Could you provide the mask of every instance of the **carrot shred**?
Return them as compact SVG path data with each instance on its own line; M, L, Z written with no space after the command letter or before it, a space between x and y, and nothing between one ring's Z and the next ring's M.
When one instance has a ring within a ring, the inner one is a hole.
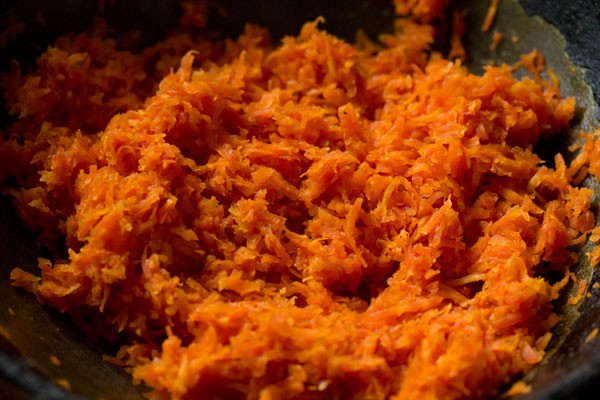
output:
M499 0L490 0L490 3L484 19L484 21L481 28L482 32L488 32L491 28L496 17L497 11L498 13Z
M512 397L515 396L522 394L526 394L531 392L531 386L523 381L518 381L512 385L510 389L506 392L506 396Z
M596 327L594 327L586 337L584 341L586 343L588 343L594 340L598 335L599 329Z
M450 40L450 50L448 56L449 59L457 59L465 60L467 55L462 41L466 28L464 20L465 15L464 12L454 11L452 21L452 32Z
M0 336L7 340L10 340L11 336L9 331L8 330L5 326L0 324Z
M587 280L584 279L579 282L577 293L573 296L568 299L568 304L572 305L576 305L577 304L582 300L584 295L587 288Z
M61 360L57 357L53 355L50 355L50 360L53 365L57 366L57 367L62 365L62 364Z
M69 380L67 379L62 379L62 378L56 380L56 383L68 391L70 391L72 390L72 386Z
M490 51L495 51L502 42L504 39L504 34L496 30L492 36L492 41L490 45Z

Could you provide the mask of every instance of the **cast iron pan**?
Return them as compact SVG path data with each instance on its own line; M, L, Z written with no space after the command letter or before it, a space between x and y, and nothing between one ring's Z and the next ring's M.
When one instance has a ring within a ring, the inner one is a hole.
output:
M0 327L0 399L86 399L125 400L142 399L147 388L133 385L129 376L122 369L103 362L102 354L115 352L115 347L88 339L66 316L39 304L32 295L11 286L7 275L15 265L35 271L36 258L43 250L36 246L35 238L23 228L16 217L9 199L0 197ZM480 0L454 2L452 7L469 8L466 44L469 55L468 65L476 72L491 60L513 63L518 55L537 47L561 79L563 95L577 97L578 108L572 131L593 129L600 118L600 6L597 0L501 0L499 12L491 31L483 34L480 27L489 2ZM555 329L548 357L523 378L532 385L532 392L516 397L525 400L594 398L593 393L600 388L600 339L586 343L585 339L592 329L600 327L600 294L594 292L577 307L565 305L572 288L555 305L565 318ZM221 0L229 12L228 20L217 20L217 28L225 35L235 35L244 22L252 21L268 27L275 37L297 33L302 23L323 14L326 19L325 29L352 42L357 28L362 28L374 38L379 33L392 30L393 11L387 0L347 0L342 2L265 0L251 1ZM70 0L56 1L14 0L0 3L0 31L4 30L11 15L27 23L27 29L14 41L9 40L0 53L0 69L7 68L9 59L17 58L25 65L31 65L37 55L59 35L83 30L92 23L96 1ZM141 46L156 41L176 24L178 13L177 1L143 2L119 1L116 10L106 16L118 30L137 29L142 32ZM566 148L572 137L571 131L539 144L538 152L548 160L558 151L569 157ZM600 280L599 274L583 262L576 268L577 276L593 283ZM489 49L492 33L497 30L504 33L505 39L494 52ZM589 178L584 184L595 189L594 203L596 212L600 207L600 188ZM42 10L46 24L41 25L36 18L36 9ZM72 389L68 392L56 384L65 378ZM4 111L0 115L0 124L10 123L10 117ZM591 248L589 242L580 249L582 255ZM61 360L59 367L51 361L51 355ZM520 39L516 42L510 39L514 34Z

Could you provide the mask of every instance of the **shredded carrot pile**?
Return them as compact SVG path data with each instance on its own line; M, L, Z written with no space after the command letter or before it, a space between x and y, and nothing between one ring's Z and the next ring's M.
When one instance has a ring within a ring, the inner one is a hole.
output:
M449 2L449 0L393 0L395 8L396 14L402 16L409 16L416 20L424 22L429 22L440 19L443 16L445 9Z
M90 33L65 36L39 58L37 71L23 76L17 68L3 83L5 98L18 121L5 129L0 151L0 179L11 176L18 186L6 190L14 196L21 218L49 247L66 242L67 260L40 260L40 278L17 268L12 271L13 283L34 293L42 301L70 314L91 334L125 343L117 355L106 359L131 367L134 379L152 387L151 398L346 399L451 399L483 397L541 361L553 327L559 319L550 305L568 281L570 266L577 260L572 248L595 226L590 207L592 190L571 184L590 168L598 148L592 139L570 167L559 154L550 168L532 150L540 137L565 130L574 114L575 100L560 98L557 79L544 82L535 69L533 78L515 79L509 66L490 67L480 76L430 50L434 28L425 22L402 21L398 34L381 36L381 48L373 54L320 30L316 21L305 24L299 34L272 45L266 30L250 25L237 40L216 41L209 34L180 32L137 54L119 50L101 25ZM399 12L420 16L438 13L446 2L396 1ZM536 54L524 58L523 65L541 65ZM550 270L564 273L564 280L549 281ZM205 20L183 16L197 28ZM524 383L513 390L527 392Z

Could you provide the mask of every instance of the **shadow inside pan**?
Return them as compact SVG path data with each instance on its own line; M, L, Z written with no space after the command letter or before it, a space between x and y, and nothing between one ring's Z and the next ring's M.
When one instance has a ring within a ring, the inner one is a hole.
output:
M0 201L0 392L11 398L44 398L55 399L76 397L95 399L141 399L146 388L133 385L129 376L120 368L104 362L101 355L115 352L115 347L92 341L79 330L68 317L39 304L32 295L10 285L8 274L17 265L35 273L36 257L42 250L37 247L33 236L24 229L16 217L9 199L5 197ZM562 95L577 97L578 109L573 129L589 130L596 125L594 94L584 78L584 72L572 64L565 50L567 44L558 29L537 17L528 17L516 0L500 1L500 10L491 32L482 33L480 27L489 3L478 1L459 1L456 7L469 7L466 42L469 66L476 71L491 61L513 63L524 53L536 47L546 58L547 63L561 79ZM600 326L600 302L597 295L584 299L578 307L569 306L565 300L576 288L570 286L556 305L565 319L555 329L549 357L527 375L526 380L532 384L532 392L519 397L525 399L571 398L583 395L600 375L600 341L584 342L592 329ZM275 1L239 2L226 0L221 3L231 11L220 29L224 34L235 35L243 23L250 21L269 27L275 36L297 33L302 23L322 15L326 18L325 29L352 42L357 28L364 28L373 38L379 32L391 31L393 11L387 1L352 0L343 3L315 1ZM7 50L0 58L0 65L6 69L9 57L31 62L58 35L83 29L92 22L94 11L93 3L72 0L50 4L43 2L28 1L14 2L4 10L0 22L5 23L10 15L18 15L29 27L16 42L8 42ZM176 1L163 1L151 6L148 2L125 1L109 19L118 29L135 28L143 31L140 46L158 39L174 26L178 16ZM541 143L538 150L549 161L557 151L568 156L567 147L571 140L571 131ZM598 276L583 260L576 270L578 277L592 283L598 281ZM489 50L495 30L503 33L504 39L496 50ZM595 189L594 205L598 209L600 190L592 179L583 183ZM36 23L38 7L45 15L45 24ZM525 1L529 12L536 13L534 2ZM579 250L582 255L589 251L589 242ZM129 15L138 15L137 19L122 18ZM62 390L61 385L69 385L70 391ZM3 124L11 119L3 114ZM550 2L558 7L561 1ZM152 25L151 32L143 29Z

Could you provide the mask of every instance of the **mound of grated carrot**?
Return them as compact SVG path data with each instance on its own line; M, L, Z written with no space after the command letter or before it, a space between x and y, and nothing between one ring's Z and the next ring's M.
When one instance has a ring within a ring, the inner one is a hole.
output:
M574 114L575 100L560 98L557 79L514 78L510 66L488 66L480 76L430 50L435 30L428 22L443 7L444 1L397 1L397 10L417 17L400 21L397 34L381 36L381 48L373 44L351 45L319 29L318 21L306 23L299 34L272 45L266 30L250 25L238 39L217 41L201 30L176 32L164 41L136 54L119 49L101 23L90 33L64 36L38 59L36 72L22 75L17 67L2 83L5 100L18 120L5 129L0 149L0 180L10 176L17 186L4 190L14 196L21 217L47 247L67 243L68 257L62 261L40 260L41 278L16 268L10 278L46 303L72 315L91 334L124 344L113 361L131 368L134 380L152 387L151 399L239 398L256 399L457 399L487 396L543 359L551 328L560 320L551 306L569 279L569 268L577 260L571 246L582 243L595 224L590 208L592 190L576 186L600 154L589 135L587 147L570 167L559 154L550 168L532 150L540 137L565 130ZM523 65L536 65L538 53L523 57ZM565 279L549 280L557 271Z

